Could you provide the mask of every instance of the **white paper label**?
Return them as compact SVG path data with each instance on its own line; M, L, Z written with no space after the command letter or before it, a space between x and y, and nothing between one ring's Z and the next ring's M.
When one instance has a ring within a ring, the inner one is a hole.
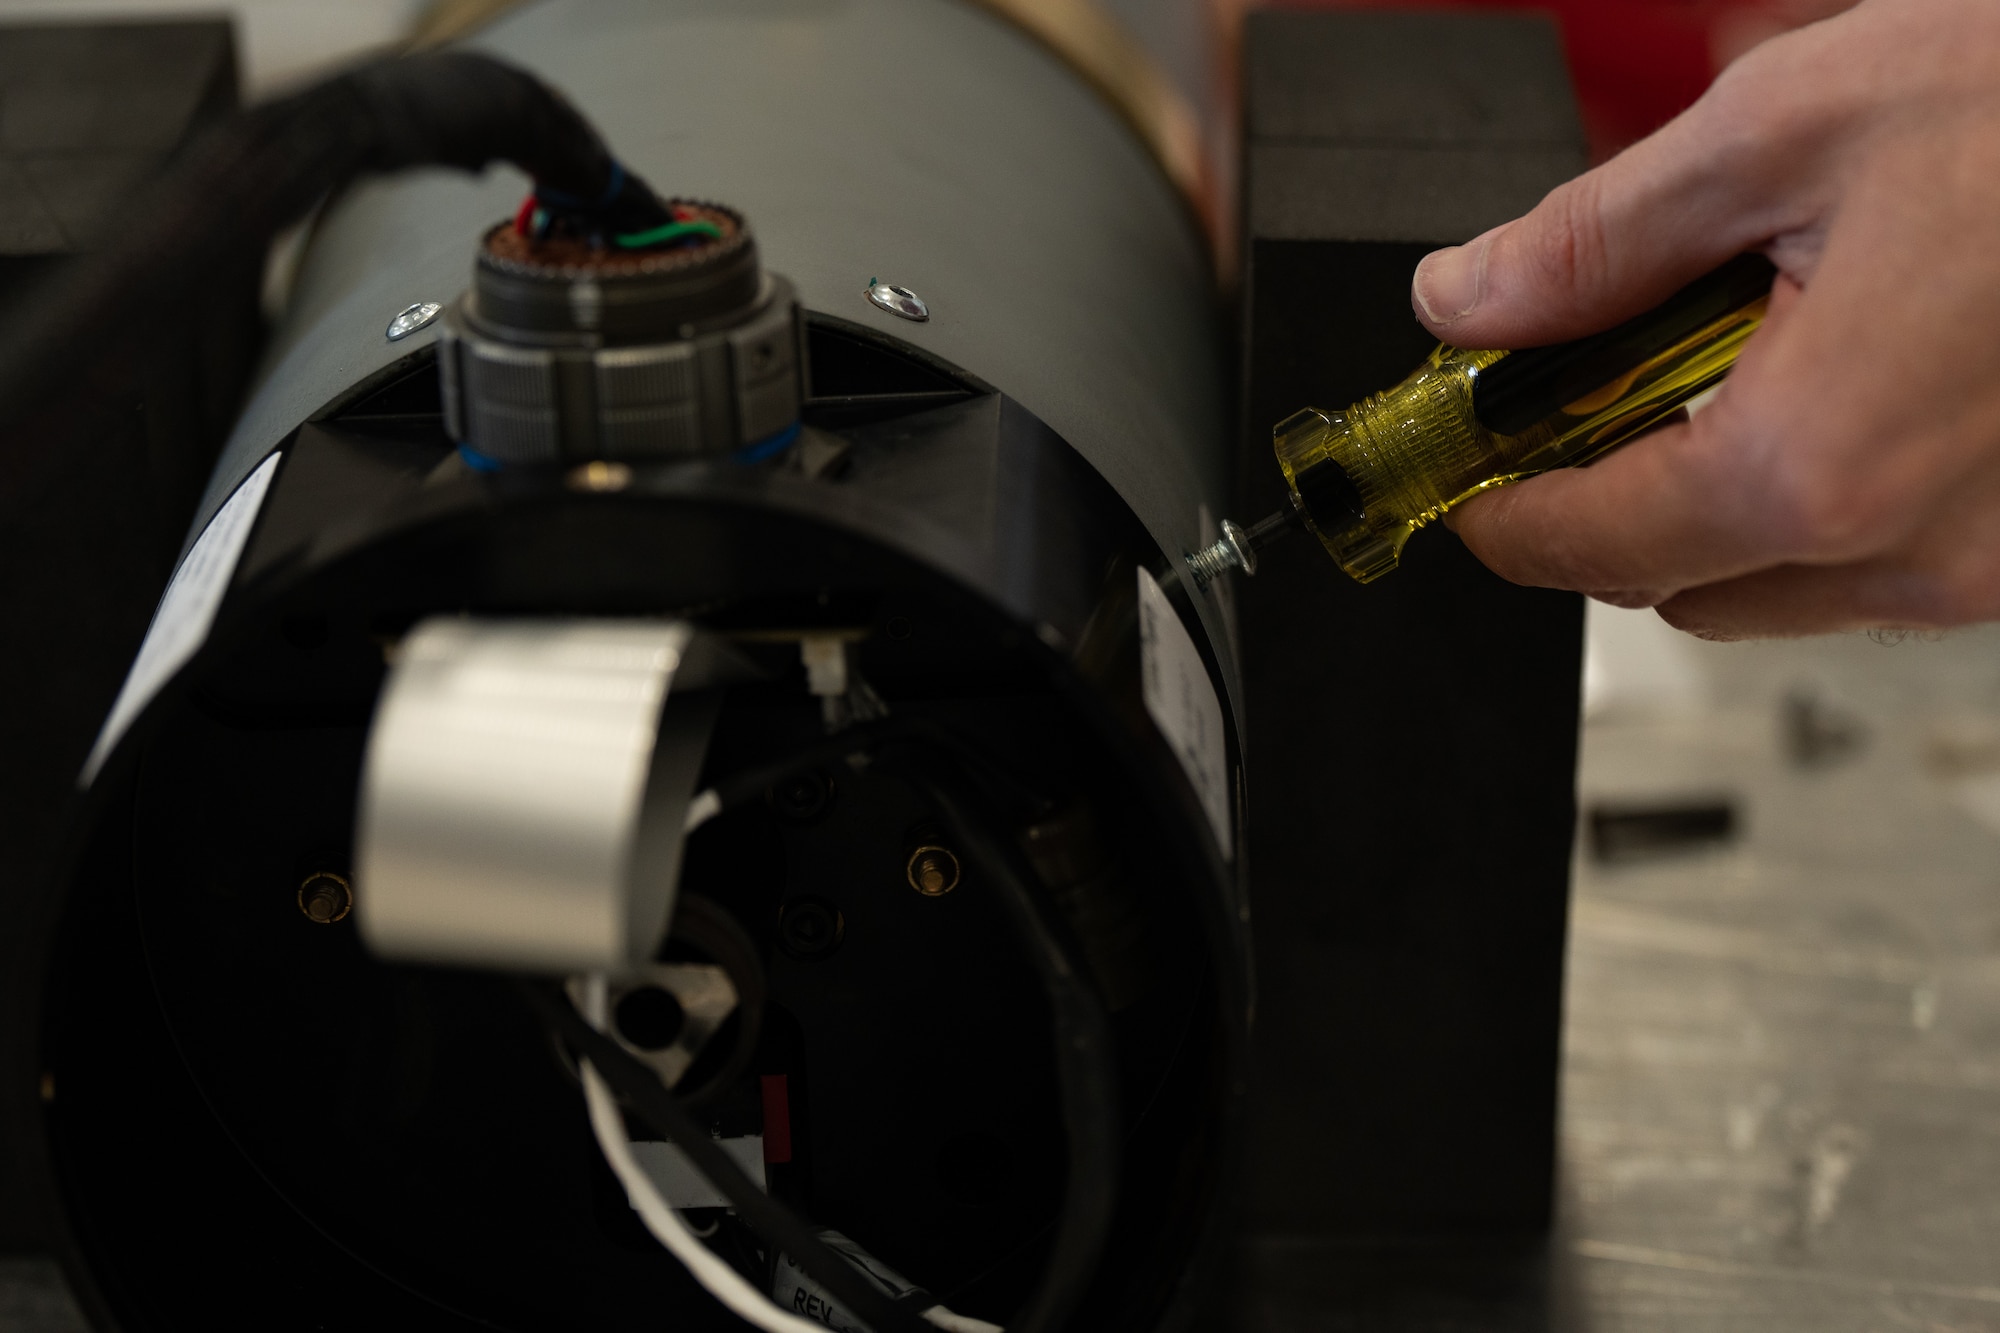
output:
M1138 571L1138 601L1143 695L1146 708L1179 760L1206 813L1225 858L1233 858L1231 800L1225 736L1220 703L1195 644L1154 577L1143 568Z
M87 788L128 728L161 689L199 650L208 634L277 467L280 455L273 454L245 479L213 517L173 574L135 659L80 775L79 785Z
M635 1141L631 1143L632 1157L651 1180L665 1202L674 1209L731 1207L730 1202L720 1189L709 1181L678 1146L664 1141ZM767 1189L762 1135L717 1139L716 1143L759 1188Z

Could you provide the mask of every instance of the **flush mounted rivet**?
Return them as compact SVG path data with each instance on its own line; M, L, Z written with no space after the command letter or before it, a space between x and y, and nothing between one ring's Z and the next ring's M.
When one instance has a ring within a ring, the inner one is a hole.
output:
M390 321L385 331L386 340L393 342L402 340L426 327L438 317L443 308L441 304L434 302L419 302L407 306Z
M905 319L920 322L927 321L930 316L927 304L908 288L871 279L866 294L870 302L879 308Z

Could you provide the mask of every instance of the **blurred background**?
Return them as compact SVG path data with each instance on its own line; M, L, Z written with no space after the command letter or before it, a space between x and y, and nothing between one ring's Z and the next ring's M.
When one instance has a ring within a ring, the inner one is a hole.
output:
M1506 1327L1540 1327L1551 1305L1563 1322L1588 1330L1754 1328L2000 1330L2000 692L2000 627L1936 636L1855 636L1782 643L1705 644L1672 631L1651 613L1590 606L1563 1100L1559 1290L1525 1297ZM1769 36L1847 7L1841 0L1468 0L1468 6L1546 11L1560 23L1595 158L1601 161L1674 116L1730 61ZM457 0L246 0L210 7L234 16L245 97L257 98L482 6ZM1145 0L1107 0L1196 105L1226 106L1240 0L1212 0L1208 31L1164 31ZM81 1328L51 1270L38 1261L0 1259L0 1331ZM0 0L0 21L189 13L187 0ZM1432 1308L1397 1318L1434 1329L1491 1327L1491 1305L1441 1290ZM1369 1290L1319 1327L1370 1327ZM1229 126L1206 126L1210 148L1234 142Z
M307 0L239 0L235 3L189 3L183 0L0 0L0 21L73 20L120 17L175 17L227 14L235 21L239 66L245 99L259 98L368 51L398 44L436 7L431 0L338 0L334 4Z
M1290 8L1485 8L1540 12L1554 16L1560 24L1594 158L1600 161L1664 123L1698 97L1719 70L1758 42L1794 27L1850 8L1854 0L1467 0L1448 6L1420 0L1390 0L1366 5L1319 1L1284 6Z

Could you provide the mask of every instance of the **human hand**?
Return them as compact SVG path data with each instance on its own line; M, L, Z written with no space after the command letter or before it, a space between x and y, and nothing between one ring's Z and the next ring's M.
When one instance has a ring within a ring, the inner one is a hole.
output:
M1868 627L1942 627L2000 618L2000 242L2000 7L1991 0L1869 0L1847 13L1764 43L1729 67L1695 106L1653 136L1554 192L1528 216L1423 261L1412 289L1418 316L1441 339L1459 346L1527 347L1585 336L1644 311L1740 252L1763 250L1781 270L1767 317L1713 402L1688 423L1665 427L1585 468L1556 471L1474 498L1448 519L1477 557L1514 582L1574 589L1622 606L1656 606L1669 623L1711 639L1800 634Z

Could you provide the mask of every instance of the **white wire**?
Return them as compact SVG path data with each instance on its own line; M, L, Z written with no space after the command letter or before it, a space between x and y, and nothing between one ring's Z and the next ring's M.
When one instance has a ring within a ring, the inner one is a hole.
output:
M592 1129L608 1164L624 1187L630 1203L654 1237L685 1266L693 1277L732 1312L768 1333L827 1333L825 1325L785 1312L690 1232L676 1211L665 1202L654 1183L634 1158L612 1093L589 1061L579 1061ZM583 1016L601 1029L606 1003L605 979L600 975L589 978Z
M607 1086L587 1060L580 1063L592 1126L604 1155L627 1192L628 1200L655 1238L681 1261L695 1279L733 1313L769 1333L827 1333L824 1325L784 1312L695 1236L659 1195L651 1180L632 1156L615 1103Z
M690 833L720 813L721 803L718 791L714 788L708 788L693 797L686 810L683 833Z
M609 1087L588 1060L578 1060L591 1126L602 1153L627 1193L628 1200L653 1236L685 1266L696 1281L733 1313L768 1333L827 1333L825 1324L796 1316L776 1304L700 1240L660 1194L655 1183L633 1157L622 1120ZM1005 1333L1000 1326L957 1314L938 1304L921 1312L922 1318L948 1333ZM584 989L583 1017L602 1031L607 1007L607 978L598 973L588 979Z

